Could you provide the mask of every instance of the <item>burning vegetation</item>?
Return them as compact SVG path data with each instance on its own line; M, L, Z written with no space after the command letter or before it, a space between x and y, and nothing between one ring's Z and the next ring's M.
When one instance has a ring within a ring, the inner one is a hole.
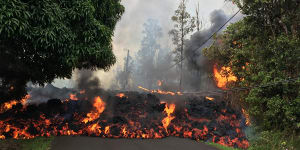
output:
M157 139L173 136L205 141L209 141L233 147L246 148L250 145L243 132L244 127L246 126L245 119L241 111L236 111L224 103L207 97L184 97L185 100L178 103L170 103L162 102L157 96L150 94L141 94L134 92L125 92L127 93L112 94L112 93L101 96L97 96L92 100L83 100L77 99L64 100L54 99L50 100L46 103L28 105L24 107L19 103L12 105L9 109L5 109L0 115L0 138L30 139L39 136L60 136L64 135L91 136L95 136L105 138L128 138Z
M237 77L233 75L233 74L230 67L221 67L221 69L218 69L217 64L215 64L213 70L214 76L216 83L217 87L222 88L220 89L226 90L227 88L227 84L230 82L235 82L237 81Z

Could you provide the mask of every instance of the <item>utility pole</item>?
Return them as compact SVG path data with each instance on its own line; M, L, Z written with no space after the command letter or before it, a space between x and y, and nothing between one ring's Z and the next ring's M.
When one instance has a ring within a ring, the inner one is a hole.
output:
M199 1L196 7L196 25L198 33L200 30L200 25L202 29L202 21L200 21L199 13L200 9Z

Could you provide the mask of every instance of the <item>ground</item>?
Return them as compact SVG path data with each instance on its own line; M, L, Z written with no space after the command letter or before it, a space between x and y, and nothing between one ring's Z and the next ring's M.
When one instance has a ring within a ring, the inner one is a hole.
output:
M66 137L56 137L52 143L51 150L196 150L194 149L201 150L220 150L212 146L207 145L201 142L193 141L195 140L186 139L171 137L163 139L152 139L148 140L142 139L104 139L96 137L73 137L70 136Z

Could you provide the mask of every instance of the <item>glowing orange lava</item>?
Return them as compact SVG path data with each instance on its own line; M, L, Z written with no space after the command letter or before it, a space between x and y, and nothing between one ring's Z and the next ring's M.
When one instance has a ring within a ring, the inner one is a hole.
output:
M218 70L217 66L215 63L213 71L214 73L214 77L217 83L217 87L218 87L225 90L226 88L227 90L227 83L232 82L233 82L237 81L237 77L234 76L232 72L230 67L222 67L221 70Z
M213 101L215 99L211 97L206 97L207 100Z
M249 126L251 125L250 117L248 112L244 109L242 109L242 112L246 119L246 125Z
M120 93L115 96L122 98L127 96L123 93Z
M75 94L70 94L69 96L71 100L77 101L78 99Z
M10 101L5 103L1 106L0 107L0 113L2 113L8 110L12 109L12 107L18 104L19 103L20 103L24 106L25 106L27 101L30 97L30 95L27 95L19 101L15 100Z
M175 104L169 104L171 105L166 104L165 107L164 111L167 115L167 117L165 117L162 121L163 126L165 129L167 133L168 131L167 129L172 120L176 117L170 115L175 111Z
M138 88L144 91L149 92L153 94L158 93L156 94L167 95L173 95L171 96L180 95L184 95L180 92L174 92L168 91L164 91L157 89L159 90L150 90L140 86L138 86Z
M86 118L84 118L82 122L87 123L96 119L99 118L99 117L101 114L105 109L105 105L106 105L104 101L98 96L98 98L97 96L94 100L94 104L93 105L94 109L89 113L88 113Z

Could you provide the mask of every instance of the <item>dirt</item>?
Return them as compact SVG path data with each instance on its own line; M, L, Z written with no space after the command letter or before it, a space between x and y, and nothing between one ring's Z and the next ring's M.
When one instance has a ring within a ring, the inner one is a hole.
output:
M195 140L186 139L171 137L163 139L149 139L151 140L145 139L104 139L97 137L70 137L67 136L63 137L56 137L52 143L51 150L197 150L218 150L218 149L207 145L201 142L193 141Z

